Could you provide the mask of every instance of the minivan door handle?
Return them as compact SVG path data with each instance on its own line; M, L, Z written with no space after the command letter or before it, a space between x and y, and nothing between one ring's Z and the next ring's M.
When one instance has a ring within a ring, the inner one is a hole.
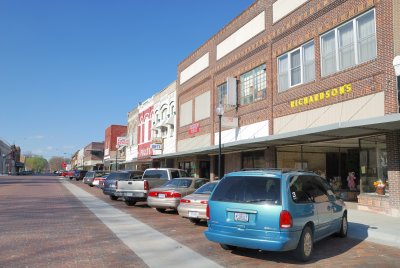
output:
M128 184L132 184L132 182L128 182Z

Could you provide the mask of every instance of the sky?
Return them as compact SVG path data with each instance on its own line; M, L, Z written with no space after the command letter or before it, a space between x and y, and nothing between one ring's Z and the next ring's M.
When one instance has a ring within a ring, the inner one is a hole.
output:
M94 141L104 141L105 129L112 124L126 125L128 112L142 102L167 86L177 78L177 65L253 3L253 0L65 0L0 0L0 140L20 146L23 154L31 153L48 158L55 156L70 157L73 153Z

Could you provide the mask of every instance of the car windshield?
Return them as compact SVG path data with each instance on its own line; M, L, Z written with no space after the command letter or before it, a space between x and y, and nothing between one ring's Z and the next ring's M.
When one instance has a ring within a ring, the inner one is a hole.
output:
M143 178L146 179L152 178L159 179L168 179L168 174L167 170L146 170L144 173Z
M211 182L209 183L208 183L204 185L195 191L194 194L210 194L213 190L217 184L219 182Z
M221 180L212 195L211 200L214 201L234 202L243 203L262 203L281 204L280 184L280 180L276 178L268 177L239 176L233 176L231 177L226 177Z
M85 178L94 178L95 176L95 172L91 171L90 171L86 173Z
M126 172L112 172L112 174L111 172L107 178L109 180L128 180L130 176L130 174Z
M169 181L160 187L164 188L168 188L172 187L177 188L188 188L192 184L192 180L190 179L173 179Z

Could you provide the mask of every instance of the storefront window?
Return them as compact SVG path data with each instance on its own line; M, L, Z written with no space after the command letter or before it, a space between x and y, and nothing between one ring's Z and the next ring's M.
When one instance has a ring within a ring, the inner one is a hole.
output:
M246 152L242 153L242 168L246 169L247 168L265 168L265 164L264 151L255 151L253 152Z
M387 165L386 136L383 135L379 136L371 137L360 139L360 185L361 193L374 193L378 190L376 185L378 182L382 182L386 187L388 178ZM388 191L388 187L385 188L386 192Z

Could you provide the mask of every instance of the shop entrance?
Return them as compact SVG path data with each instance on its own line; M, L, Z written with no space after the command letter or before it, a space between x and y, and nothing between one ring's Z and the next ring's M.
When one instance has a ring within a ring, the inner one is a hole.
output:
M210 161L200 161L199 164L199 177L201 178L205 178L210 179Z

